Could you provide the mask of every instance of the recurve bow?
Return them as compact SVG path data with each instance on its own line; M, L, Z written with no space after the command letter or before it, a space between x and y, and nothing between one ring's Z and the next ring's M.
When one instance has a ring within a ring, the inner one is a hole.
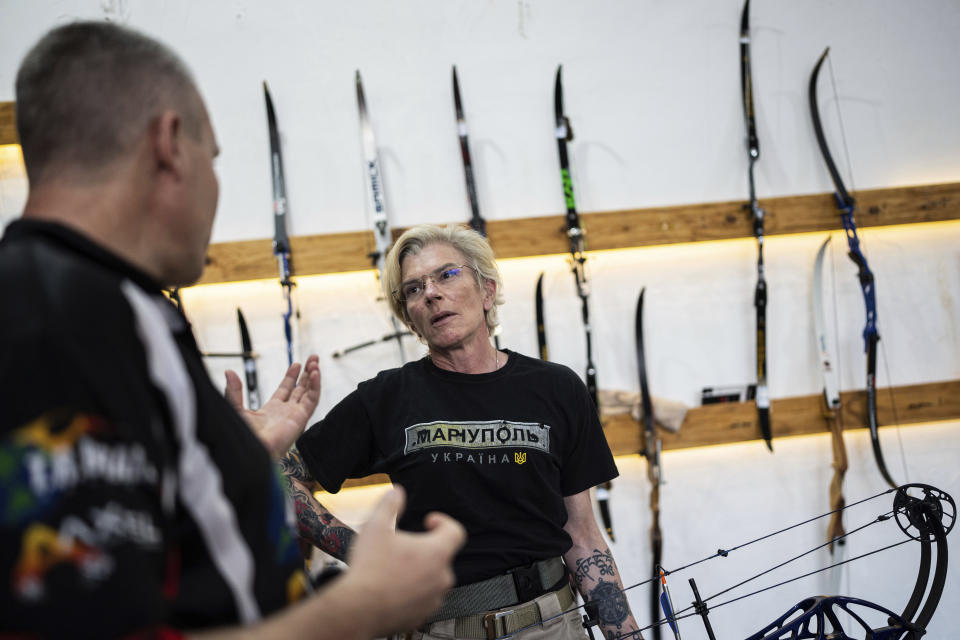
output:
M636 309L635 326L636 349L641 399L643 431L643 454L647 463L647 475L650 486L650 507L652 519L650 530L650 537L652 557L652 576L655 578L651 584L650 607L652 621L659 620L660 602L660 586L665 583L661 575L662 535L660 524L660 505L661 463L660 456L661 442L657 435L646 369L643 333L643 308L645 293L645 286L640 293ZM654 626L653 631L653 640L661 640L660 626Z
M584 233L576 207L568 154L567 143L573 139L573 134L568 117L564 113L562 82L562 64L557 69L555 83L555 136L557 140L563 190L566 208L567 233L572 261L572 270L575 280L577 294L580 299L586 346L586 386L595 408L599 415L600 410L597 391L597 374L592 355L592 330L589 314L589 284L586 278ZM610 540L615 540L608 505L611 482L607 482L598 487L597 494L603 523Z
M751 0L745 0L741 16L740 41L741 69L741 85L746 131L746 143L749 165L748 173L750 202L748 206L753 217L753 229L757 242L758 251L757 266L757 281L755 289L754 304L756 311L756 351L757 381L755 402L757 407L760 430L768 448L772 451L772 435L770 421L770 402L767 382L766 317L767 287L765 276L763 256L765 212L759 205L756 195L754 169L760 154L756 127L753 97L750 46L749 8Z
M291 279L291 252L290 243L287 233L287 201L279 135L274 107L266 82L264 80L263 87L267 113L269 131L273 198L274 228L273 252L277 260L281 286L286 307L283 314L286 345L289 366L293 361L293 336L292 321L293 313L292 290L294 283Z
M809 103L812 121L818 144L836 190L835 196L848 244L848 256L856 265L866 310L866 321L863 333L866 355L866 384L867 420L874 456L881 474L891 488L897 487L886 467L879 440L876 399L876 380L877 344L880 338L876 326L877 314L874 276L861 249L854 217L856 202L846 188L831 155L822 127L817 98L817 82L820 69L829 52L827 46L811 73L808 90Z

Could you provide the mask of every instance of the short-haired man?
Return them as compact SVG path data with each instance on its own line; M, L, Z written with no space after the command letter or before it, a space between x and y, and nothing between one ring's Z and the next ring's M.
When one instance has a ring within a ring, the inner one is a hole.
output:
M219 193L213 163L219 149L202 99L185 65L163 44L115 24L87 22L59 27L43 37L25 57L17 77L18 129L31 188L22 219L10 224L0 244L0 387L0 630L5 634L39 637L180 637L184 632L205 631L217 637L367 638L414 625L435 607L452 582L451 557L463 542L463 528L446 516L431 513L422 536L393 531L404 498L393 491L379 505L354 547L350 572L316 596L304 597L302 566L288 520L288 500L272 463L302 431L320 396L317 357L291 367L276 393L259 412L240 412L239 378L228 374L227 402L210 383L186 321L162 295L163 287L193 283L201 274Z

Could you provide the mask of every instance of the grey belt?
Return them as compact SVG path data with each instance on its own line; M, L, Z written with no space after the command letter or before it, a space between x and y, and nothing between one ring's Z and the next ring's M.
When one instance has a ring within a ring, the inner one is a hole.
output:
M446 596L441 607L427 622L456 618L503 608L514 604L532 600L547 592L564 577L566 569L561 558L557 557L536 562L526 567L520 567L503 574L478 582L454 588Z

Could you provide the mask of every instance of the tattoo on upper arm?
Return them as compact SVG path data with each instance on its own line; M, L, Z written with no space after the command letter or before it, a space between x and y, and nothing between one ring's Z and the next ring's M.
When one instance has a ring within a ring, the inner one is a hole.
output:
M283 473L289 477L299 480L308 486L312 486L316 481L307 468L300 453L294 444L282 458L280 462Z

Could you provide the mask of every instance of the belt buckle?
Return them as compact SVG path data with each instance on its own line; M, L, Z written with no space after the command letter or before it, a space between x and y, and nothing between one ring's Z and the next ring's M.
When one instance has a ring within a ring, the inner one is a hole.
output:
M514 613L513 609L508 611L496 612L490 612L483 615L483 625L486 631L486 636L487 640L495 640L498 638L497 627L497 622L503 617ZM511 635L507 635L505 639L513 637ZM506 627L504 627L504 632L506 632Z
M519 567L512 569L508 572L512 577L517 592L518 602L523 603L534 599L542 595L545 589L542 584L539 570L536 561L525 567Z

